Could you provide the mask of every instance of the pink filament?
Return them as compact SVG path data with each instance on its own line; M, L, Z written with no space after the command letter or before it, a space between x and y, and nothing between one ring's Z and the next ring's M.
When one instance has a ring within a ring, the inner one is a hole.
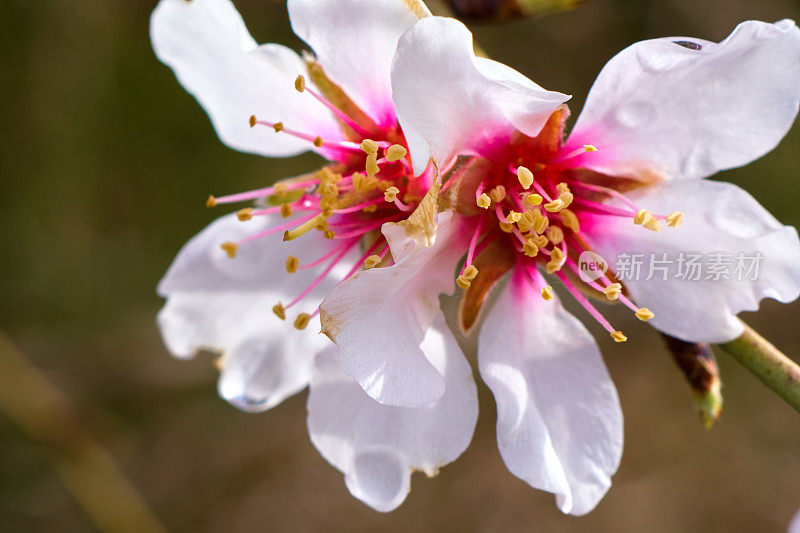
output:
M587 282L588 285L602 292L602 289L612 284L612 282L607 276L603 275L597 278L605 284L603 285L593 282L594 284ZM638 307L623 294L619 294L618 300L631 310L638 311ZM570 245L579 252L581 253L586 250L572 239L570 239ZM567 260L573 270L578 274L578 269L573 260L568 257Z
M348 279L361 267L368 257L370 257L381 244L386 245L386 249L382 251L384 255L388 248L388 244L386 244L382 236L372 244L344 277L341 281L344 281Z
M400 211L407 212L413 209L413 207L405 204L397 198L395 198L393 203Z
M313 213L297 220L290 221L286 223L266 230L247 237L238 242L239 245L282 231L287 230L314 218L317 213Z
M344 239L356 237L359 237L369 232L382 226L384 223L398 220L398 215L393 217L389 217L380 221L362 227L356 230L349 232L341 234L337 234L333 237L336 239Z
M384 198L380 196L373 199L357 205L335 210L332 212L339 214L343 214L355 212L362 210L365 207L383 202Z
M603 316L569 280L563 272L557 271L555 274L562 282L565 287L570 293L586 310L596 320L609 332L613 333L615 330L607 320Z
M275 188L273 185L269 187L233 194L215 198L215 202L219 204L239 202L269 196L274 192ZM307 186L319 182L315 179L289 183L286 184L286 190L293 190L306 187Z
M348 141L336 141L322 140L322 146L329 148L337 149L356 152L362 152L359 144ZM312 135L289 129L284 127L276 133L285 133L313 143L317 137ZM255 122L257 124L274 128L275 123L260 120Z
M347 245L343 247L339 253L322 272L319 276L312 281L310 285L284 308L288 309L297 303L310 293L330 272L341 260L344 256L359 240L355 239Z
M620 200L633 210L637 212L639 208L623 194L611 188L577 181L570 181L569 183L574 186L588 190L604 193L614 197Z
M334 105L320 94L313 90L305 86L305 90L330 110L341 120L357 133L364 137L368 137L371 133L366 130L345 113Z
M467 266L471 265L473 260L478 239L482 231L485 220L485 216L481 216L471 238L468 248L465 262L461 270L460 275L463 273Z
M305 269L312 268L320 264L344 248L350 246L350 243L344 243L339 246L334 248L324 255L318 259L310 263L298 266L297 269L300 270Z

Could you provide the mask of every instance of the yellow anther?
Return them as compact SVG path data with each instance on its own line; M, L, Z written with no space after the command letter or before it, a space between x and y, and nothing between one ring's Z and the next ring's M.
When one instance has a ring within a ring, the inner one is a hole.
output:
M378 180L377 185L378 189L382 192L384 192L389 188L392 186L392 182L387 180Z
M608 300L616 300L619 296L622 290L622 285L618 283L612 283L605 287L602 291Z
M370 204L372 205L365 206L362 210L363 212L368 213L374 213L377 209L377 205L375 204Z
M562 201L563 205L562 209L568 207L573 202L574 198L573 194L568 191L564 191L566 192L562 192L559 196L558 199Z
M627 341L627 337L620 331L615 331L610 334L614 341L619 342L623 342Z
M543 200L542 196L536 193L526 195L525 200L527 204L532 206L536 206L541 204Z
M280 211L283 218L287 218L293 214L292 209L290 204L288 203L283 203L282 202Z
M299 237L323 224L327 225L326 217L322 214L318 214L313 218L305 222L294 229L284 232L283 241L290 241Z
M566 259L565 255L560 248L553 248L551 251L551 259L546 265L546 270L549 275L561 269Z
M295 81L295 87L297 91L302 92L305 90L305 80L304 76L300 75L298 75Z
M397 187L392 186L385 190L384 195L384 197L385 201L390 202L394 202L396 199L400 191Z
M367 174L370 178L374 177L379 171L379 167L377 163L377 152L374 152L367 155L365 167Z
M372 255L368 257L367 257L364 262L364 268L365 270L370 269L374 267L380 263L382 259L379 255Z
M646 209L640 209L634 217L634 224L638 225L642 225L648 222L652 217L652 215L650 211Z
M323 197L334 198L338 196L339 190L338 186L332 182L326 182L320 189L320 193Z
M289 255L286 260L285 266L288 273L295 273L299 265L299 259L293 255Z
M335 234L333 230L329 228L326 228L323 232L323 236L325 239L332 240L335 238Z
M257 119L254 114L249 117L249 124L251 128L255 126L257 122Z
M485 193L483 193L476 199L477 206L482 208L487 209L489 208L491 204L491 200L489 196Z
M552 300L554 295L553 292L552 287L548 285L548 286L543 287L540 292L541 296L544 300L548 301Z
M506 197L506 188L502 185L498 185L490 191L489 195L492 200L496 203L502 202Z
M360 147L365 153L370 154L377 153L379 146L377 142L371 139L365 139L361 142Z
M237 243L228 241L221 244L220 246L226 253L231 259L236 257L239 246Z
M247 207L249 208L244 208L240 210L237 212L237 216L238 220L243 221L247 221L253 218L253 208Z
M534 221L534 215L530 212L525 212L521 214L520 219L517 223L519 230L523 233L527 233L533 229Z
M354 173L352 177L352 181L356 190L360 192L368 192L372 190L377 187L378 183L377 179L373 177L369 177L364 174L360 173Z
M657 232L661 232L662 228L661 224L657 218L651 217L648 221L643 224L645 228L651 231Z
M559 212L559 215L563 225L571 230L575 233L580 233L580 227L578 219L576 215L570 209L564 209Z
M549 217L543 215L538 209L533 211L532 210L533 222L533 228L536 233L540 234L545 231L549 224Z
M517 176L520 183L525 190L529 189L532 186L534 178L533 173L527 168L523 166L519 166L517 170Z
M323 144L323 139L319 136L317 136L313 141L314 146L317 147L321 147Z
M506 233L512 233L514 227L512 223L499 222L499 226L502 231Z
M283 306L279 301L277 304L272 307L272 310L275 315L282 320L285 320L286 316L285 312L285 308Z
M514 211L510 211L506 217L508 221L512 223L516 223L520 221L521 217L521 213Z
M635 316L640 320L645 322L649 320L654 317L654 313L646 308L641 308L636 311Z
M217 204L216 199L213 195L209 195L209 196L206 201L206 207L211 208L216 207Z
M320 182L337 182L341 180L341 174L333 172L329 167L323 167L317 172L317 176Z
M556 185L556 191L560 194L567 192L571 191L570 190L568 186L565 182L561 182Z
M523 245L523 251L527 256L531 257L535 257L539 251L539 247L534 243L532 239L528 239Z
M599 150L594 146L589 144L587 144L583 146L583 147L586 152L595 152Z
M560 211L565 207L562 199L558 198L554 200L545 204L544 206L545 210L549 212L556 213Z
M284 126L282 122L278 122L273 124L273 128L276 133L283 131L284 127Z
M275 184L273 188L274 193L281 196L286 195L288 188L286 184L282 182L278 182L280 183Z
M549 240L543 235L529 235L528 237L533 243L537 245L538 248L543 248L548 245Z
M386 160L392 162L398 161L406 156L407 152L406 148L398 144L394 144L389 147L386 151Z
M307 313L300 313L297 317L294 322L294 327L299 330L305 329L311 319L311 315Z
M681 211L677 211L669 214L666 218L667 225L671 227L675 228L679 227L682 223L684 219L684 215Z
M471 285L471 281L465 278L465 276L461 275L457 277L456 282L458 286L459 287L464 290L468 289Z
M563 232L560 227L556 226L549 226L546 231L546 235L549 240L555 245L559 244L563 241L564 237Z
M478 274L478 270L475 266L471 265L468 265L464 270L463 274L462 274L467 280L471 280L475 278Z

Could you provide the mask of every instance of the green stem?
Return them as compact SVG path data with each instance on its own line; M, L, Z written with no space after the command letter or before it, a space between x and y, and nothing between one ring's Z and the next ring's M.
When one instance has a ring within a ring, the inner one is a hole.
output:
M746 324L743 323L745 328L744 332L739 338L724 344L719 345L723 350L734 357L744 366L754 374L765 384L796 410L800 413L800 366L785 355Z

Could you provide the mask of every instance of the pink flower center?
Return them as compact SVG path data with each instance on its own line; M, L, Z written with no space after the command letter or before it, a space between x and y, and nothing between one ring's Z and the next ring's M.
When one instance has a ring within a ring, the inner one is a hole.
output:
M387 259L388 245L379 228L385 223L403 220L413 211L432 184L433 170L414 178L405 141L396 122L386 127L365 123L339 109L322 95L306 86L301 75L294 84L296 88L324 104L340 121L349 140L326 140L312 133L293 130L282 123L250 118L251 127L263 126L273 128L277 134L293 136L304 140L328 154L331 164L313 173L280 182L272 186L216 198L212 196L207 201L208 206L255 200L257 207L247 207L237 212L240 220L277 213L290 220L236 242L221 243L221 247L234 259L240 246L257 246L259 239L283 231L283 241L292 240L316 231L325 239L341 242L317 259L305 264L292 255L287 258L286 269L289 274L306 269L320 269L319 275L288 304L278 302L272 309L279 318L285 319L286 311L301 301L347 257L349 251L361 243L366 251L352 266L344 279L348 278L362 268L371 268L392 258ZM295 327L302 330L319 310L318 306L312 314L301 313L294 322Z
M492 164L475 190L475 200L479 213L469 218L474 222L473 234L466 252L466 260L457 281L460 288L467 289L478 273L472 261L489 244L499 240L513 251L516 264L546 300L552 299L552 290L539 272L538 266L559 279L574 298L619 342L626 340L625 336L613 327L577 287L576 283L605 299L619 301L632 310L639 319L645 321L654 316L650 310L636 306L623 292L623 286L609 273L604 273L591 280L582 276L577 263L582 253L591 251L581 227L607 217L631 219L631 230L636 231L635 224L654 232L662 231L662 222L676 228L682 221L683 213L655 214L639 206L619 190L639 185L631 180L612 179L580 168L580 162L595 155L596 150L591 144L575 149L565 149L560 140L560 124L556 125L559 116L535 139L520 137L509 147L489 156Z

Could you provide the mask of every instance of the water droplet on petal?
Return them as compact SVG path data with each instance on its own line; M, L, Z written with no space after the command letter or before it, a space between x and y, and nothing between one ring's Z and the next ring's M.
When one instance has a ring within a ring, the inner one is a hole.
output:
M352 480L357 488L358 495L373 504L377 504L382 507L386 506L402 497L407 490L407 478L408 474L405 466L395 452L388 450L373 450L358 454L353 460L353 475Z
M714 164L709 150L704 145L696 144L682 162L681 171L685 176L694 177L704 176L717 170Z
M707 215L709 222L718 229L726 233L742 239L757 239L772 232L775 228L767 223L769 219L765 218L758 204L752 201L744 203L738 194L725 194L725 197L717 201Z

